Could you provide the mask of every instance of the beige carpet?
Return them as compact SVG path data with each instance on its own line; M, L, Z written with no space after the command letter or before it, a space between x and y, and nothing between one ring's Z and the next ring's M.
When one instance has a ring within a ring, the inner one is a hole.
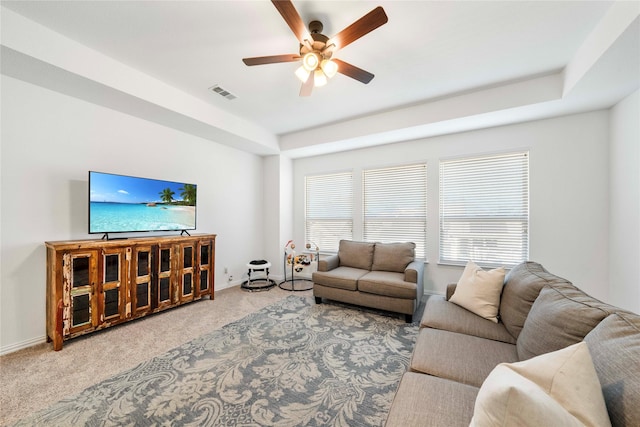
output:
M311 297L313 291L289 292L276 287L268 291L258 292L248 292L236 287L216 292L215 300L202 300L96 333L65 342L63 349L58 352L53 351L50 343L35 346L0 357L0 425L9 425L31 413L47 407L67 396L75 395L86 388L140 363L249 314L293 294Z

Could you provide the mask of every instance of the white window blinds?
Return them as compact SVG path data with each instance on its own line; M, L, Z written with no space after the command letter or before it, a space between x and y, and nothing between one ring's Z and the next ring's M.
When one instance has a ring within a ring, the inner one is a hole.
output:
M528 152L444 161L440 161L440 263L464 265L469 259L487 266L511 266L528 259L529 237L529 169Z
M420 164L403 166L366 170L363 174L363 200L364 224L363 237L365 241L390 243L395 242L414 242L416 246L416 257L425 259L426 227L426 164Z
M340 173L305 177L305 237L307 242L313 242L317 244L321 251L337 252L340 239L352 239L353 215L353 193L352 172Z

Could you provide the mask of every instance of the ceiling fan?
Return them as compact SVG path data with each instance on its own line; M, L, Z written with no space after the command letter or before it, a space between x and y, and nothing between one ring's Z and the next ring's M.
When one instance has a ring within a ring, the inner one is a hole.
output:
M374 75L349 63L333 58L333 54L337 51L386 23L389 20L382 7L377 7L335 35L330 38L322 34L323 26L320 21L311 21L308 30L299 14L290 0L271 0L275 7L289 26L300 43L299 54L289 54L246 58L242 61L248 66L260 65L274 63L302 61L302 66L296 70L296 75L303 82L300 92L300 96L309 96L314 86L322 86L327 83L327 78L331 78L338 72L366 84L372 80Z

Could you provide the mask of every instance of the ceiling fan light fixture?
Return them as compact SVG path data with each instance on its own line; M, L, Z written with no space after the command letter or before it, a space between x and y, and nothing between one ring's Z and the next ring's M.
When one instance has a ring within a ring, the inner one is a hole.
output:
M313 71L318 67L320 62L318 54L314 52L307 52L303 57L303 67L309 72Z
M299 49L297 54L276 55L248 58L243 58L243 62L248 66L277 63L302 61L302 66L294 72L303 83L299 96L309 96L314 86L322 86L338 72L367 85L375 75L339 59L331 60L338 49L343 48L388 22L388 17L380 5L348 26L330 38L323 34L323 26L321 22L316 20L310 22L307 31L300 15L293 4L292 0L271 0L273 4L294 34L299 43Z
M314 85L315 87L319 87L323 86L327 84L327 77L321 69L318 69L314 71Z
M338 65L333 61L325 59L321 62L321 66L322 70L327 77L328 78L332 78L337 73L338 69Z
M310 73L304 66L300 66L295 72L295 74L302 83L305 83L309 77Z

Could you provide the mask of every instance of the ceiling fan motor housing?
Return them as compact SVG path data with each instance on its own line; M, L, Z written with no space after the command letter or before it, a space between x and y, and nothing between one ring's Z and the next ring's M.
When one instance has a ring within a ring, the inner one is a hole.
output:
M315 20L310 22L308 27L311 34L317 34L321 33L323 29L323 24L319 21Z
M322 31L323 25L318 21L313 21L309 24L309 28L311 31L311 36L312 40L308 40L308 43L300 44L300 56L304 57L310 53L314 55L318 61L315 61L318 67L322 61L331 59L333 53L333 49L328 48L327 43L329 38L318 31ZM304 63L308 62L303 59Z

